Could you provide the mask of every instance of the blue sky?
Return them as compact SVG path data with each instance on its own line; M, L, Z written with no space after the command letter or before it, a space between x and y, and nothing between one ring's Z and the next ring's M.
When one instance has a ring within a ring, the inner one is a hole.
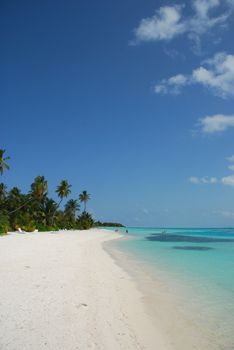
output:
M34 177L43 174L49 182L51 196L55 197L54 190L61 179L67 179L72 185L72 197L76 198L79 192L85 189L91 193L90 210L97 219L117 221L133 226L234 226L234 161L231 157L234 153L234 52L233 41L234 19L234 0L149 1L135 0L116 1L40 0L7 1L3 0L0 5L0 41L1 46L0 67L0 84L1 148L5 148L10 156L10 171L4 174L2 180L10 187L17 185L27 192Z

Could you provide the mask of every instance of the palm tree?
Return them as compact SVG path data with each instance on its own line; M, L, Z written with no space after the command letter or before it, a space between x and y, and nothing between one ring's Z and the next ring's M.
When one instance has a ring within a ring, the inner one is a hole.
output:
M57 205L56 210L55 209L52 222L54 225L54 217L56 213L56 211L59 207L61 203L64 198L68 197L68 196L71 192L71 186L68 182L67 180L62 180L59 185L58 185L56 189L56 193L57 193L60 199L60 201Z
M88 213L84 211L78 218L77 222L79 229L84 230L84 229L88 229L92 227L93 227L94 222L92 217L91 214Z
M6 169L9 170L9 165L6 163L4 162L10 159L10 157L4 157L5 150L1 149L0 150L0 174L3 175L3 173Z
M71 199L66 203L64 212L67 217L72 224L75 221L76 213L80 208L80 206L77 200Z
M21 204L22 200L25 199L26 195L22 195L20 189L17 187L13 187L8 193L7 197L8 205L9 207L14 209L17 205Z
M86 192L88 191L84 191L79 195L79 199L81 203L84 203L84 212L86 212L86 207L87 203L90 199L90 195Z
M46 197L48 190L48 182L46 181L44 176L37 176L34 180L34 181L31 185L31 192L30 190L31 198L33 199L40 202L41 201Z
M61 203L64 198L68 197L68 196L71 192L70 187L71 189L71 185L70 185L67 180L62 180L58 186L57 187L56 192L58 195L60 199L60 201L58 205L58 207L59 207Z
M48 184L44 176L38 176L33 180L35 181L31 184L30 199L30 205L28 209L29 209L31 215L35 222L43 222L45 217L44 212L44 204L47 197L48 189Z
M53 220L54 214L56 211L57 207L57 203L52 199L50 199L46 198L44 205L43 211L46 224L46 225L50 225L49 226L53 224Z

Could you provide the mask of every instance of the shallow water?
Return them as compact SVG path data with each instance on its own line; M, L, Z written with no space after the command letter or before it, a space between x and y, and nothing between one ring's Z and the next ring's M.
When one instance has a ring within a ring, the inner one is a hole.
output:
M175 287L175 290L183 290L180 299L182 311L192 313L194 324L205 332L211 340L211 345L210 349L223 349L227 350L234 349L234 229L166 229L142 228L128 228L128 235L129 239L116 241L115 246L122 251L132 255L145 266L149 267L153 277L158 278L159 276L163 277L165 283L169 283Z

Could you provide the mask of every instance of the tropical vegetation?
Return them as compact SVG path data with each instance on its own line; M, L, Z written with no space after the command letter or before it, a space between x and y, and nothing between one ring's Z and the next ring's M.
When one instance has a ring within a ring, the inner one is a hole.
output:
M23 194L18 187L13 187L8 190L6 184L0 182L0 235L12 230L16 230L20 228L26 231L32 231L36 230L43 231L63 229L88 229L94 226L94 221L91 214L86 211L87 202L90 200L90 195L87 191L83 191L79 194L77 199L68 199L63 208L60 207L62 203L71 193L71 186L65 178L59 183L56 189L56 193L58 197L58 202L49 197L49 188L48 183L44 176L41 175L36 177L32 183L28 192ZM5 150L0 149L0 173L2 176L5 170L9 170L9 166L7 162L10 158L5 155ZM80 212L80 203L84 204L84 211Z
M2 175L3 173L6 169L9 170L9 165L6 163L4 162L10 159L10 157L9 156L5 157L4 155L5 151L6 150L0 149L0 174Z

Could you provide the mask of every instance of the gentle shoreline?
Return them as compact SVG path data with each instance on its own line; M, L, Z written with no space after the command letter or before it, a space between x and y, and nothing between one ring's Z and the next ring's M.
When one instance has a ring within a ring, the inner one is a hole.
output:
M165 340L168 348L182 350L194 349L196 350L219 349L218 344L215 344L212 334L208 334L207 329L197 324L194 318L194 311L196 314L196 310L192 309L192 305L187 305L185 310L184 300L189 299L192 295L185 295L186 291L177 283L167 275L167 271L160 271L160 268L157 269L157 274L155 274L155 269L151 270L148 265L138 259L134 255L121 250L116 245L116 241L108 241L103 244L105 249L116 262L132 279L143 297L142 298L144 304L145 312L150 315L155 328L158 329Z
M1 295L0 306L0 349L13 350L64 349L68 350L79 349L112 349L146 349L169 350L173 348L155 325L150 315L146 313L143 294L137 289L134 281L129 274L120 267L103 248L103 243L120 237L120 235L106 230L93 229L88 231L70 231L54 233L34 233L20 234L14 233L2 238L0 243L0 272L1 284L0 291Z
M223 244L217 245L209 243L214 249L208 256L197 250L196 255L186 251L176 252L172 248L173 244L146 243L145 237L149 233L141 229L135 231L130 229L128 234L122 239L103 243L107 250L116 261L119 266L130 275L136 284L137 289L142 293L146 312L151 315L156 328L174 349L185 350L191 349L206 350L234 349L233 324L233 291L232 284L233 268L232 270L233 260L228 258L233 254L233 249L230 245L226 246ZM230 279L226 279L225 272Z

